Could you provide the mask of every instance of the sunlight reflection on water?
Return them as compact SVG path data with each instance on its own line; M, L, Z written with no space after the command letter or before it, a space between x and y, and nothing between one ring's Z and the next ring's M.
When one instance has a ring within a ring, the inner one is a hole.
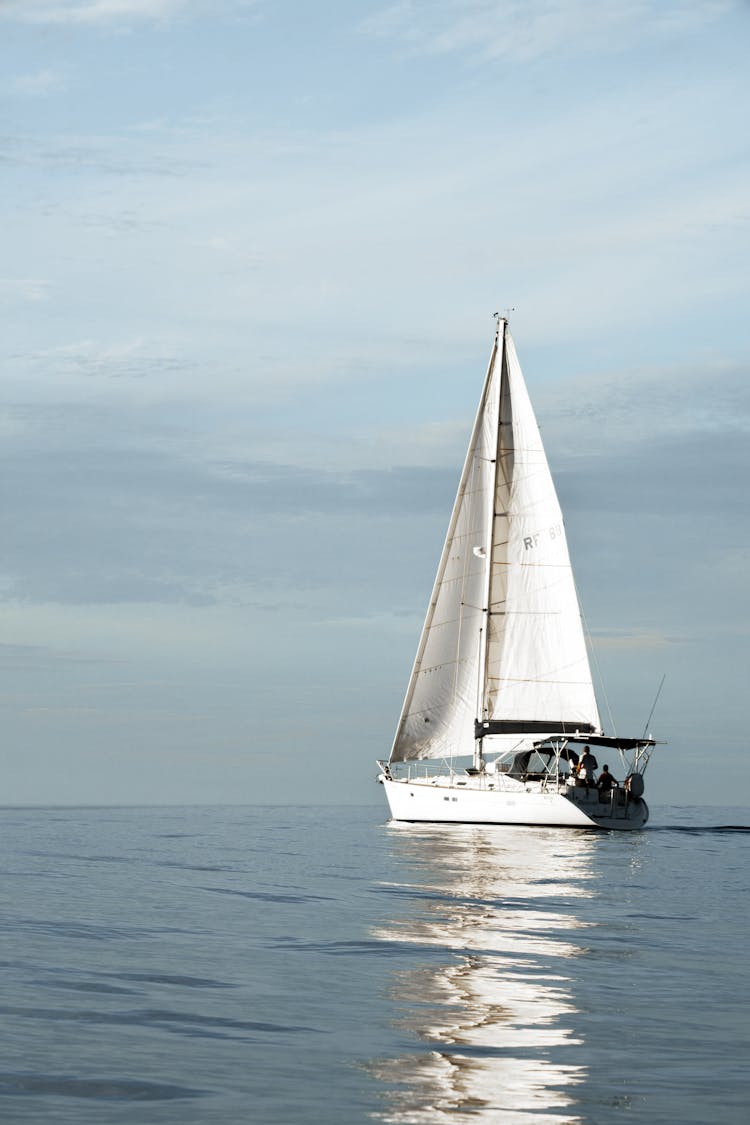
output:
M470 826L451 828L394 824L390 828L394 853L408 848L411 864L424 878L407 888L425 897L425 907L417 918L404 915L376 931L378 939L438 946L447 952L443 965L392 974L391 997L402 1013L398 1024L427 1048L372 1065L386 1102L378 1118L392 1123L445 1122L467 1113L481 1122L531 1122L558 1125L582 1121L572 1111L571 1089L586 1079L585 1065L549 1058L549 1049L582 1045L573 1028L575 981L585 964L585 923L576 916L576 901L591 895L593 837L550 829L508 829Z

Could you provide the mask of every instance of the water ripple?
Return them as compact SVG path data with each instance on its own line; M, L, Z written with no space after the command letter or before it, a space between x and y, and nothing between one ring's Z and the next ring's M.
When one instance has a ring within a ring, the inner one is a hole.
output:
M204 886L198 889L212 893L233 896L279 904L286 903L305 903L313 901L332 901L330 896L299 893L286 893L255 891L248 891L229 888Z
M103 1079L84 1079L67 1075L53 1075L0 1073L0 1096L53 1096L84 1099L130 1101L162 1101L203 1096L207 1091L176 1085L115 1078Z
M236 987L230 983L209 978L201 978L178 974L131 972L105 974L116 979L147 983L164 984L182 987L201 988L211 989L218 988L222 989Z
M64 1022L135 1026L154 1026L169 1030L173 1028L186 1034L218 1034L229 1031L252 1032L266 1034L290 1034L315 1032L319 1030L308 1026L279 1024L266 1021L255 1021L162 1009L142 1009L109 1012L97 1010L75 1009L57 1009L2 1005L0 1009L0 1016L15 1016L47 1022Z
M677 833L700 836L704 835L737 832L737 833L750 832L750 825L703 825L699 826L681 825L655 825L645 830L651 833Z

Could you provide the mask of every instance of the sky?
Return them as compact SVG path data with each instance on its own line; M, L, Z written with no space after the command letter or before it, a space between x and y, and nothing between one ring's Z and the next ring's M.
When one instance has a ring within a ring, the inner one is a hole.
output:
M563 507L606 729L641 735L662 676L667 676L650 728L662 740L646 775L650 804L750 804L744 705L748 667L750 172L748 133L750 6L745 0L361 0L0 0L1 372L0 684L2 804L377 803L376 758L388 757L492 342L495 310L506 308Z

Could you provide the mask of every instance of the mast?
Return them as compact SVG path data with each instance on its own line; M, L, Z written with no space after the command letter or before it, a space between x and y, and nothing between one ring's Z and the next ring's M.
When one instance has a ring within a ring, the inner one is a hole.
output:
M500 385L497 396L497 414L494 420L496 437L492 462L491 487L488 492L488 502L491 506L487 522L488 532L484 550L485 568L482 604L482 622L479 640L480 647L478 677L477 706L477 720L480 725L485 717L487 660L490 632L490 586L492 570L498 463L503 367L505 360L505 342L507 327L507 318L495 313L497 323L495 340L494 361L500 363ZM473 762L473 768L478 771L484 770L483 738L479 737L475 740ZM502 341L499 339L502 325Z

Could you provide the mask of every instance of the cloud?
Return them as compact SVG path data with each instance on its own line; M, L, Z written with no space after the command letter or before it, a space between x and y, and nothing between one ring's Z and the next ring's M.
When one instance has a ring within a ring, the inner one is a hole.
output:
M40 166L52 169L55 175L60 171L91 172L109 176L137 178L148 176L162 177L171 180L197 171L206 165L194 151L192 156L184 158L174 151L164 152L157 145L149 149L125 136L98 136L93 134L82 138L75 135L55 135L54 139L39 141L35 138L6 136L0 137L0 157L4 162L29 167Z
M141 19L159 21L175 16L190 6L190 0L78 0L8 0L0 6L0 16L24 22L42 24L103 24L117 21Z
M285 612L294 602L307 617L339 620L342 604L362 612L367 585L367 613L422 605L441 546L471 423L469 405L465 418L386 430L378 449L377 379L371 389L359 379L351 426L317 432L309 414L316 392L296 403L299 413L261 414L258 397L246 391L244 375L224 386L209 368L194 367L138 336L106 347L87 339L34 356L35 379L19 378L7 407L1 473L18 486L5 492L3 567L9 585L4 597L71 604L243 604ZM578 567L588 589L602 589L601 575L625 568L627 582L635 588L664 589L672 596L703 585L720 562L724 594L740 586L745 564L750 403L744 367L706 364L688 368L576 376L534 395ZM647 639L658 632L644 615L634 632ZM679 630L674 617L659 629Z
M182 15L188 15L202 11L211 13L217 9L242 11L253 7L257 0L219 0L218 5L207 0L4 0L0 5L0 18L12 19L31 24L101 26L139 21L166 22Z
M745 434L738 432L718 435L699 433L667 436L658 441L632 439L627 445L615 445L609 455L568 460L557 472L556 479L563 506L590 515L656 517L669 523L676 532L678 521L686 520L694 524L698 512L700 527L709 539L727 533L727 520L746 528L750 511L750 502L746 482L750 477L750 445Z
M709 464L718 466L723 460L724 434L730 442L750 431L750 384L746 363L731 361L708 350L692 362L673 366L655 365L619 371L605 368L567 378L552 386L542 386L535 398L537 413L545 433L548 449L555 448L557 456L580 456L582 465L592 457L614 458L638 445L657 452L672 441L712 441L717 449ZM742 456L741 442L737 453Z
M197 448L190 433L165 426L147 412L121 403L116 408L67 406L29 410L24 431L7 436L2 453L2 473L17 484L5 493L1 521L14 531L4 539L0 564L5 577L5 600L78 604L152 603L200 606L218 603L277 604L280 599L307 605L308 614L341 597L354 603L353 588L369 583L371 605L390 604L388 564L413 550L412 537L438 551L439 543L419 530L426 520L441 528L444 508L454 486L454 473L417 468L336 472L248 460L221 462Z
M186 365L185 361L157 346L149 345L141 337L127 342L105 346L93 340L84 340L40 350L24 358L24 362L37 371L43 369L57 377L74 376L90 379L141 379L183 370Z
M611 0L603 3L599 0L488 0L439 0L429 5L416 4L411 0L401 0L382 9L363 21L360 28L365 34L399 41L407 51L428 54L469 53L484 59L499 58L526 61L563 52L583 53L627 48L647 35L657 37L697 27L716 19L738 6L738 0L696 0L687 6L679 0Z
M35 302L47 299L51 288L51 282L43 279L33 278L0 278L0 298Z
M71 650L62 649L42 644L0 643L0 668L8 675L25 668L38 671L55 667L62 664L67 666L71 664L85 665L94 664L98 669L103 662L111 664L117 662L100 652L86 656Z
M61 73L48 69L17 76L8 82L8 89L11 94L23 97L42 97L58 93L66 88L67 80ZM2 8L0 8L0 15L2 15Z
M594 630L591 635L591 641L595 649L635 651L659 649L675 644L682 643L682 639L655 632L623 631L607 634L599 633Z

